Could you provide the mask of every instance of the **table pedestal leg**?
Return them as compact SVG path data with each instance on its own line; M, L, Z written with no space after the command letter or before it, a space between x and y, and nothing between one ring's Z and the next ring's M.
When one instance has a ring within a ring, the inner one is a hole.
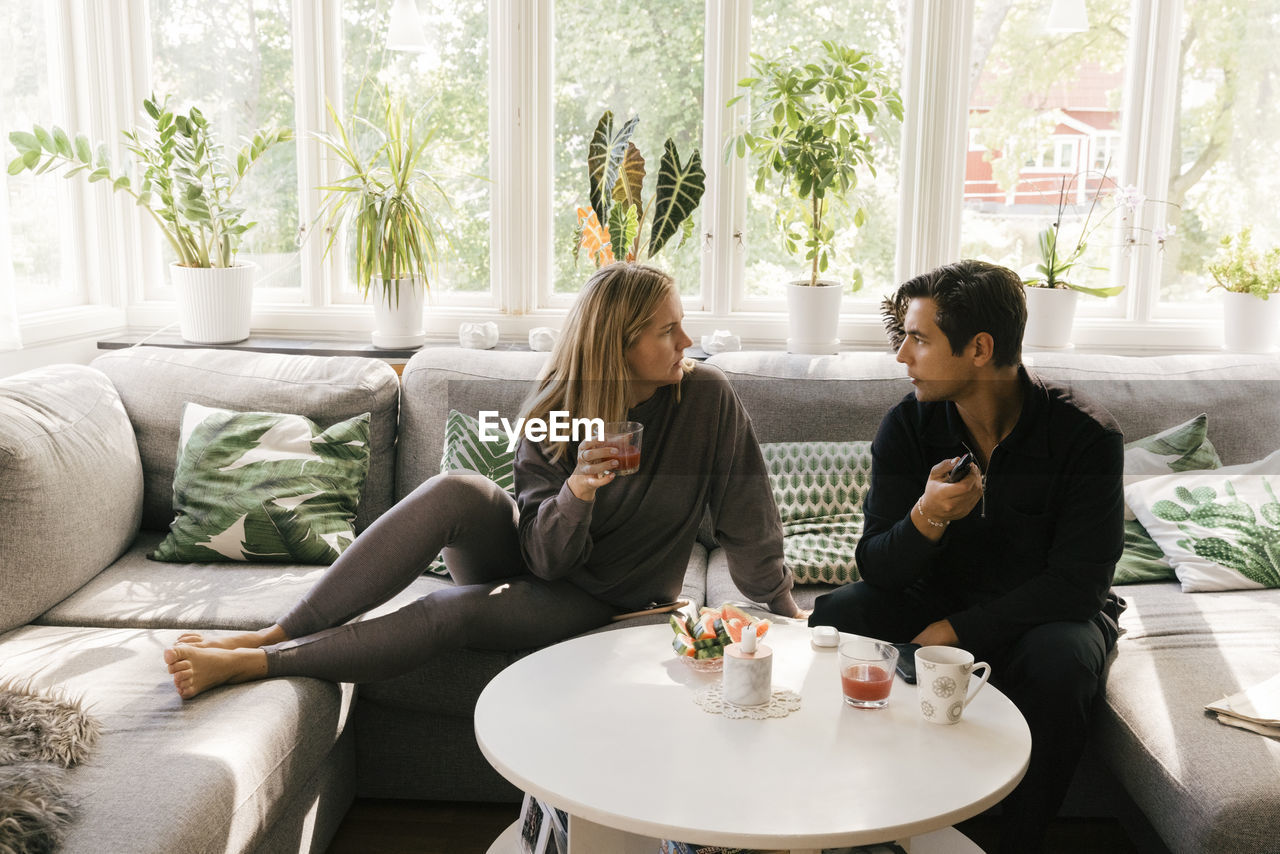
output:
M601 825L572 814L569 817L569 854L601 854L606 851L612 854L655 854L662 842L658 839L636 835Z

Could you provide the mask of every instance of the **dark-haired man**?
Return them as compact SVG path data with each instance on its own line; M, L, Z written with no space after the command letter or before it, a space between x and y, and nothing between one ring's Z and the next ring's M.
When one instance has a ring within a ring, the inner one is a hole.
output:
M1116 639L1119 602L1108 591L1123 545L1122 436L1110 413L1068 388L1039 378L1021 366L1021 341L1027 315L1022 283L1011 270L978 261L960 261L907 281L885 305L886 325L915 389L884 418L874 441L871 486L864 505L865 527L855 555L862 580L819 598L809 623L899 642L956 645L993 664L993 679L1026 716L1033 739L1028 774L1005 802L1000 850L1022 854L1038 850L1082 752L1091 706L1102 684L1106 656ZM949 483L946 476L966 452L977 462L959 482Z

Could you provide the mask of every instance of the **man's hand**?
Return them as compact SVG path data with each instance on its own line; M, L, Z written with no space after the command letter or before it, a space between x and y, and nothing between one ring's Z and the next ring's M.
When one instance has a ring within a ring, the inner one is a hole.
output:
M924 493L909 512L915 526L924 535L935 542L940 539L948 523L965 517L981 499L983 493L981 476L977 466L971 466L967 476L955 483L949 483L946 478L960 458L950 458L939 462L931 469Z
M922 646L935 645L955 646L958 642L958 637L949 621L944 619L930 624L911 641Z

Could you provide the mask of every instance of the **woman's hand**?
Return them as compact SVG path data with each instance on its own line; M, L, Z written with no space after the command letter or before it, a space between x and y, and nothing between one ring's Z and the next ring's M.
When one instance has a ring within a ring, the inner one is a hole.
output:
M572 493L581 500L590 502L594 500L596 490L614 481L617 477L614 469L618 468L617 448L600 440L586 440L581 443L577 452L576 467L567 482Z

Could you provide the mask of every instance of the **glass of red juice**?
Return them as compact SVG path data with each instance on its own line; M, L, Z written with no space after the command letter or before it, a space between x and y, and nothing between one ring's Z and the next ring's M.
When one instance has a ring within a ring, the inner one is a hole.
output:
M623 476L633 474L638 471L640 464L643 425L638 422L627 421L623 422L609 422L604 425L604 441L610 446L616 448L617 452L614 456L619 462L618 468L614 470L617 475Z
M893 682L899 652L892 644L870 638L856 637L842 643L839 649L840 668L843 696L846 704L861 709L878 709L887 706Z

